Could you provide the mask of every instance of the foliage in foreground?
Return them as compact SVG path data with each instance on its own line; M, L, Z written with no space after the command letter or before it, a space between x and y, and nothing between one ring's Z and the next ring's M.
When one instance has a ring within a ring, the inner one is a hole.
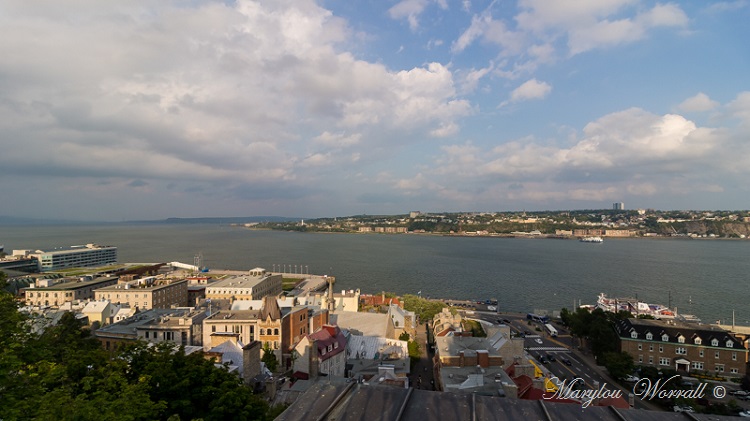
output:
M12 295L2 291L0 295L0 361L0 419L83 420L93 419L130 420L189 420L193 419L216 420L258 420L271 419L276 412L271 412L266 402L242 384L237 376L221 368L216 368L213 362L205 359L202 353L185 354L183 350L167 344L149 347L142 343L124 347L114 353L105 352L87 329L83 329L72 313L66 313L57 325L47 329L40 335L34 335L29 331L25 316L17 311L17 304ZM4 274L0 271L0 291L5 281Z

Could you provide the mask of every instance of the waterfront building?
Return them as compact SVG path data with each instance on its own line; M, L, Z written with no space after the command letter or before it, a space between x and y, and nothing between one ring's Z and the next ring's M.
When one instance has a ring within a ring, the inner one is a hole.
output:
M80 278L60 280L40 280L36 282L34 286L27 288L24 292L26 304L32 306L61 306L63 303L75 301L95 299L95 290L105 287L112 286L118 282L118 277L101 277L92 279L85 277Z
M114 350L124 343L130 343L141 340L151 343L169 342L181 346L201 346L203 322L206 316L205 311L184 307L182 308L160 309L150 309L136 314L122 321L105 326L92 332L106 350Z
M616 328L620 341L620 350L631 355L637 365L670 368L685 374L703 374L712 376L737 378L745 375L748 350L741 341L727 331L714 325L701 325L671 320L667 321L631 318L617 321Z
M339 327L334 325L326 325L317 331L304 336L295 347L296 356L293 366L294 376L305 379L317 377L321 375L344 377L346 367L346 338Z
M148 277L97 289L94 294L96 301L107 300L119 304L125 304L143 310L158 308L166 309L174 306L183 307L188 306L188 280L172 280L155 277Z
M48 251L39 250L29 253L29 256L36 258L39 263L39 267L40 271L53 271L73 267L92 267L101 266L117 262L117 248L112 246L101 246L91 243L84 246L73 246L67 249Z
M280 274L274 275L261 268L256 268L244 275L235 276L210 284L206 288L205 293L206 299L217 300L225 300L232 302L235 300L258 300L268 296L276 296L282 293L282 277Z

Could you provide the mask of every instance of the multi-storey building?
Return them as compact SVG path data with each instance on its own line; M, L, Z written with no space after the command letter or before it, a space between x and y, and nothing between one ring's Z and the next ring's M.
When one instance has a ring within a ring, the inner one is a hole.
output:
M95 297L95 290L99 288L110 286L115 284L119 281L117 277L100 277L100 278L81 280L83 279L77 279L50 285L51 286L39 286L31 287L25 290L25 300L27 305L46 306L59 306L67 302L71 302L77 300L89 300ZM42 283L37 283L37 285L42 285Z
M276 296L282 293L282 275L271 275L263 269L258 268L251 271L246 275L236 276L232 277L210 284L206 287L205 294L206 298L213 300L226 300L231 302L237 300L258 300L268 296Z
M92 332L106 350L113 350L125 343L130 343L140 340L153 343L167 342L185 346L200 346L202 341L202 322L206 315L204 311L188 308L174 308L170 309L152 309L138 313L122 321L98 329Z
M108 300L114 303L123 304L128 304L132 307L136 307L140 309L169 308L174 306L179 307L184 307L188 305L188 280L177 280L159 279L156 277L145 278L110 286L96 290L94 294L96 300Z
M699 325L678 322L631 318L619 321L615 326L620 339L620 349L632 356L636 364L649 366L671 368L684 373L697 373L729 377L740 377L745 375L748 352L742 342L725 330L713 325Z
M311 334L305 336L295 347L295 352L298 356L294 361L294 374L301 373L310 377L316 377L321 374L342 377L345 375L346 363L346 339L344 335L338 327L334 325L325 325L319 330Z
M84 246L73 246L67 249L50 251L38 250L28 255L34 257L38 260L40 271L52 271L72 267L92 267L105 265L117 262L117 248L112 246L101 246L94 244L88 244Z

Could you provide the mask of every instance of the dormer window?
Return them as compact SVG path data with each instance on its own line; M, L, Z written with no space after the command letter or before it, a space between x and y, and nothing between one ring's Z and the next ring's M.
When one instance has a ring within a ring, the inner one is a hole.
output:
M733 347L734 344L732 340L727 340L726 345L726 347L730 348L734 348Z
M685 339L682 335L678 336L677 341L678 339L678 343L684 344L685 343Z
M334 349L337 349L339 345L338 342L335 342L334 345Z
M634 332L631 332L631 338L636 339L637 339L638 335L636 331L632 331Z
M662 340L662 341L666 342L669 341L669 336L667 334L663 334L661 338Z
M694 341L695 345L701 345L702 343L702 342L701 338L697 337L696 337Z
M714 346L718 346L719 342L718 339L714 339L711 341L711 345Z
M650 332L646 334L646 339L648 340L652 340L653 338L653 336Z

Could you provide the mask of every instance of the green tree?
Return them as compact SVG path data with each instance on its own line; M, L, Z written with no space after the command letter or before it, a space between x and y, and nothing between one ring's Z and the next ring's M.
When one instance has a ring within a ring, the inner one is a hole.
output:
M602 357L603 363L612 377L619 379L624 377L632 373L635 367L632 356L625 352L605 352Z
M278 367L278 361L275 354L271 348L269 343L266 343L263 348L263 355L261 361L265 363L267 368L272 372L275 372Z
M404 332L401 333L398 339L404 341L409 341L410 337L409 333L404 331Z

